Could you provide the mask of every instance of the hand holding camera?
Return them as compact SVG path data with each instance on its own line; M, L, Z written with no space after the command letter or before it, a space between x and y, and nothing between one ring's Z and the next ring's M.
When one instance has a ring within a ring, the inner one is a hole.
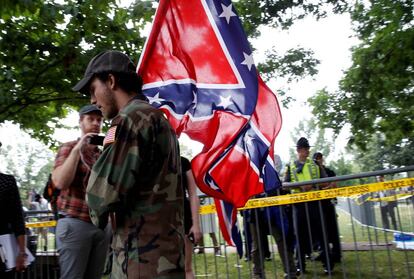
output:
M89 144L95 145L99 145L102 146L103 144L104 138L106 137L98 135L94 135L92 136L91 136L89 140Z

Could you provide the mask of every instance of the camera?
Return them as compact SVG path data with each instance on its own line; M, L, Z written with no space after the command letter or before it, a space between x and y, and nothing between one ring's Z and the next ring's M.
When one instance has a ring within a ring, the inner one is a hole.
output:
M91 137L90 136L89 144L96 145L101 145L102 147L103 143L105 137L103 136L95 135Z

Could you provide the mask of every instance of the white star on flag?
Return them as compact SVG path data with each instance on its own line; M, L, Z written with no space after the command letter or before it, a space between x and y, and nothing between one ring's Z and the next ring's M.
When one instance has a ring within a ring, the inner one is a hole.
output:
M197 103L197 95L195 91L193 91L193 100L191 104L195 104L193 106L194 109L196 107Z
M246 144L250 145L254 145L253 144L254 137L249 136L251 135L246 135L244 140Z
M156 103L161 104L162 100L163 101L165 100L161 98L159 98L159 92L155 95L154 96L154 97L147 96L148 99L150 104Z
M220 17L225 17L228 24L229 24L230 20L231 17L236 16L237 16L232 10L232 4L228 5L230 6L226 6L223 4L221 4L223 11L219 16Z
M219 190L219 188L211 181L209 181L207 182L210 187L215 190Z
M249 70L250 71L252 67L253 64L254 66L253 54L251 54L249 55L243 52L243 53L245 60L242 62L240 63L247 66Z
M231 96L227 96L227 97L220 96L220 103L217 105L223 107L225 109L229 106L233 104L233 102L231 100Z

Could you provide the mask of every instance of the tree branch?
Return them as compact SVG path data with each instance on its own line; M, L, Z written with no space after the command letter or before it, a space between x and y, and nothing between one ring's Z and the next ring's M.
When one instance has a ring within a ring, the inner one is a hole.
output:
M5 121L6 120L12 115L18 114L19 113L30 106L35 105L57 101L74 100L83 100L86 98L80 97L71 98L67 97L61 97L57 98L53 98L41 100L29 103L23 104L21 102L15 103L16 104L10 106L4 110L0 112L0 115L7 114L3 117L0 117L0 123ZM16 106L21 106L15 110L10 110L14 107L18 107Z

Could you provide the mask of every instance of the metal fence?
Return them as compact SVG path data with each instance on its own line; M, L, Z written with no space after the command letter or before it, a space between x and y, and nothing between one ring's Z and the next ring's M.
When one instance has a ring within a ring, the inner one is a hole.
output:
M204 241L193 249L193 269L196 277L205 278L361 278L414 278L414 186L405 184L404 187L391 187L387 190L375 191L364 191L365 187L356 195L326 199L317 199L312 201L287 203L277 206L263 202L264 206L256 202L255 206L239 212L238 221L244 248L244 255L240 259L234 247L226 245L220 233L216 214L202 214L200 218ZM54 227L31 227L27 236L30 249L36 257L35 261L24 274L19 274L17 278L59 278L59 269L55 242ZM407 168L401 169L322 179L310 183L315 184L336 181L350 181L357 178L374 176L382 174L396 174L407 171ZM53 220L53 216L49 213L41 212L28 212L26 221L30 223ZM214 203L210 197L203 197L202 206L211 208ZM295 187L305 183L284 184L284 188ZM340 189L352 189L346 186ZM265 197L258 201L266 201Z
M27 226L26 230L27 240L27 246L30 251L35 257L35 261L29 266L25 272L16 274L16 278L28 279L59 278L59 273L58 254L56 249L55 228L54 215L48 211L25 211L25 217Z
M211 278L290 278L321 278L414 278L414 216L413 179L400 180L396 174L412 171L413 167L365 173L298 183L284 183L286 188L337 181L345 181L350 184L353 180L385 174L394 175L394 182L374 183L329 190L329 195L337 191L339 197L332 199L322 199L323 195L317 191L304 193L278 200L266 198L254 201L237 221L242 234L246 253L243 258L239 259L233 247L228 247L221 241L221 256L217 254L211 245L209 254L194 254L194 268L196 275ZM258 206L278 205L280 215L288 220L287 224L279 221L279 232L275 231L275 215ZM276 244L281 237L285 245ZM301 199L308 202L298 203ZM286 250L280 254L280 248ZM288 252L294 255L287 257ZM284 223L285 229L280 230ZM250 214L250 219L245 217Z
M320 257L321 247L315 247L311 253L304 255L307 266L306 273L302 274L300 278L317 278L321 277L338 278L413 278L414 272L414 237L413 230L414 206L412 197L399 200L394 208L397 221L397 229L386 229L380 211L380 205L376 202L372 204L357 204L354 198L338 198L337 204L335 205L341 250L341 259L334 263L331 273L326 274ZM203 254L198 254L198 248L195 249L194 258L194 270L198 277L219 278L250 278L254 276L254 266L250 253L245 254L243 258L239 259L234 248L225 245L216 230L219 240L221 253L217 253L213 244L209 239L209 234L204 234L206 247ZM259 234L265 234L261 241L261 257L265 272L262 278L283 278L284 273L275 242L274 238L269 236L269 230L264 228L271 220L262 220L254 223ZM246 247L248 246L246 242L249 237L244 225L243 219L239 217L239 221ZM376 220L377 224L373 225L370 219L362 219L367 217ZM331 242L329 249L333 248Z

